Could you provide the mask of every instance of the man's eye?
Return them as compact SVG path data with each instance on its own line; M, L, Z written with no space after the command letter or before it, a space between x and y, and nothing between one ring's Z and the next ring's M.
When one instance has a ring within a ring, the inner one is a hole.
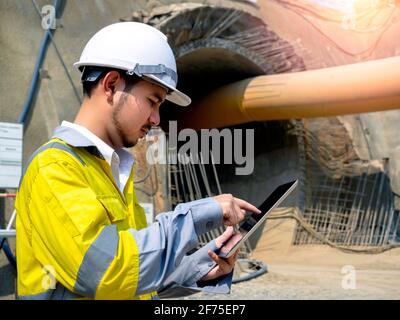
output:
M148 99L150 103L152 106L156 105L156 102L154 100L150 99Z

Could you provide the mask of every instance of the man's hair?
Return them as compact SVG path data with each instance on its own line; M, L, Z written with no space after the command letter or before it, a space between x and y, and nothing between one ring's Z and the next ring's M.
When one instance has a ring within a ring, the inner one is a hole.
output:
M82 80L83 96L90 98L93 92L101 80L108 72L113 71L117 71L124 80L125 84L124 92L130 92L134 85L141 80L138 76L134 75L131 76L126 74L126 71L113 68L101 67L85 67L82 73Z

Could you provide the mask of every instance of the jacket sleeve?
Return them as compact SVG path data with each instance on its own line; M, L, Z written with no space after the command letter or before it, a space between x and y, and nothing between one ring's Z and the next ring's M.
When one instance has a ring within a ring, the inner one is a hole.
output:
M173 212L164 213L157 216L157 220L149 227L139 231L130 230L135 239L139 249L140 269L139 273L138 294L146 293L155 290L159 291L168 289L170 297L182 295L181 290L184 286L189 288L185 295L203 290L195 284L216 265L207 253L208 249L216 250L215 241L210 243L190 256L186 254L199 245L198 236L221 224L222 214L220 205L213 198L206 198L200 200L178 205ZM171 289L179 287L175 295ZM220 293L222 288L217 288L215 292ZM228 293L229 289L225 289L224 293Z
M198 236L222 224L222 214L220 206L214 199L208 198L180 205L172 212L161 214L155 223L143 230L119 230L116 225L111 224L106 211L89 185L79 168L65 161L50 164L40 170L33 183L29 207L32 229L31 239L36 258L44 265L49 265L54 268L57 280L68 289L80 295L100 299L129 299L134 296L160 289L165 281L181 263L187 253L198 245ZM195 277L201 276L199 272L195 271Z
M215 239L192 254L185 257L175 271L171 273L163 283L163 285L158 292L160 298L173 298L185 296L200 292L201 291L214 294L229 294L233 276L233 272L224 276L222 276L212 281L200 282L201 278L217 265L208 255L208 250L216 252L217 248L215 244Z

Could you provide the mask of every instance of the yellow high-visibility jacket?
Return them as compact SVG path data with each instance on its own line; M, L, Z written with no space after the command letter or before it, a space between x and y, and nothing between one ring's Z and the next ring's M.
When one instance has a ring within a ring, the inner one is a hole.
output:
M185 255L198 245L198 236L222 224L222 210L212 197L180 205L172 212L160 214L151 226L147 226L144 210L139 204L134 190L133 169L122 194L115 182L110 167L92 143L72 128L59 127L50 141L35 152L29 161L21 180L16 200L17 220L17 295L23 299L61 299L78 298L101 299L146 299L157 298L157 290L176 288L177 296L203 290L225 293L229 292L231 278L225 277L215 286L199 288L197 282L215 265L207 255L207 249L217 250L213 241L192 255Z

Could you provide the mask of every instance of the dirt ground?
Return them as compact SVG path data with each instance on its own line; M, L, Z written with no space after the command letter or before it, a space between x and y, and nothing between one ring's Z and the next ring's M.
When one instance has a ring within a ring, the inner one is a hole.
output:
M186 299L221 299L244 300L250 299L269 300L298 300L321 299L325 300L350 299L360 300L365 299L373 299L396 300L400 299L400 248L394 249L378 254L361 254L345 253L329 246L317 245L295 246L291 245L292 234L294 225L293 221L288 220L280 222L269 221L255 249L252 254L252 258L263 261L267 266L268 272L259 277L232 285L231 295L218 295L198 294Z
M328 246L318 245L312 245L296 246L286 243L286 248L277 244L290 240L288 233L294 225L294 221L285 221L284 223L270 222L253 253L253 257L266 262L269 268L269 273L265 278L266 283L270 279L270 285L281 285L282 289L293 287L299 292L289 297L294 299L400 299L400 248L393 249L379 254L361 254L347 253ZM310 296L301 296L304 289Z
M290 256L283 258L266 257L262 252L256 251L254 256L267 263L268 273L247 283L243 282L233 287L233 298L242 291L246 292L246 286L254 281L254 290L248 294L256 299L400 299L400 249L374 256L357 255L338 252L334 249L326 248L321 246L312 248L297 248Z
M185 299L219 299L246 300L250 299L265 300L337 300L352 299L356 300L371 299L385 300L400 299L400 249L394 249L389 252L377 255L357 255L338 252L337 250L321 246L300 248L293 249L292 255L285 257L266 256L261 250L256 250L253 256L265 262L268 269L267 273L251 280L233 284L231 294L227 295L219 295L199 294Z

